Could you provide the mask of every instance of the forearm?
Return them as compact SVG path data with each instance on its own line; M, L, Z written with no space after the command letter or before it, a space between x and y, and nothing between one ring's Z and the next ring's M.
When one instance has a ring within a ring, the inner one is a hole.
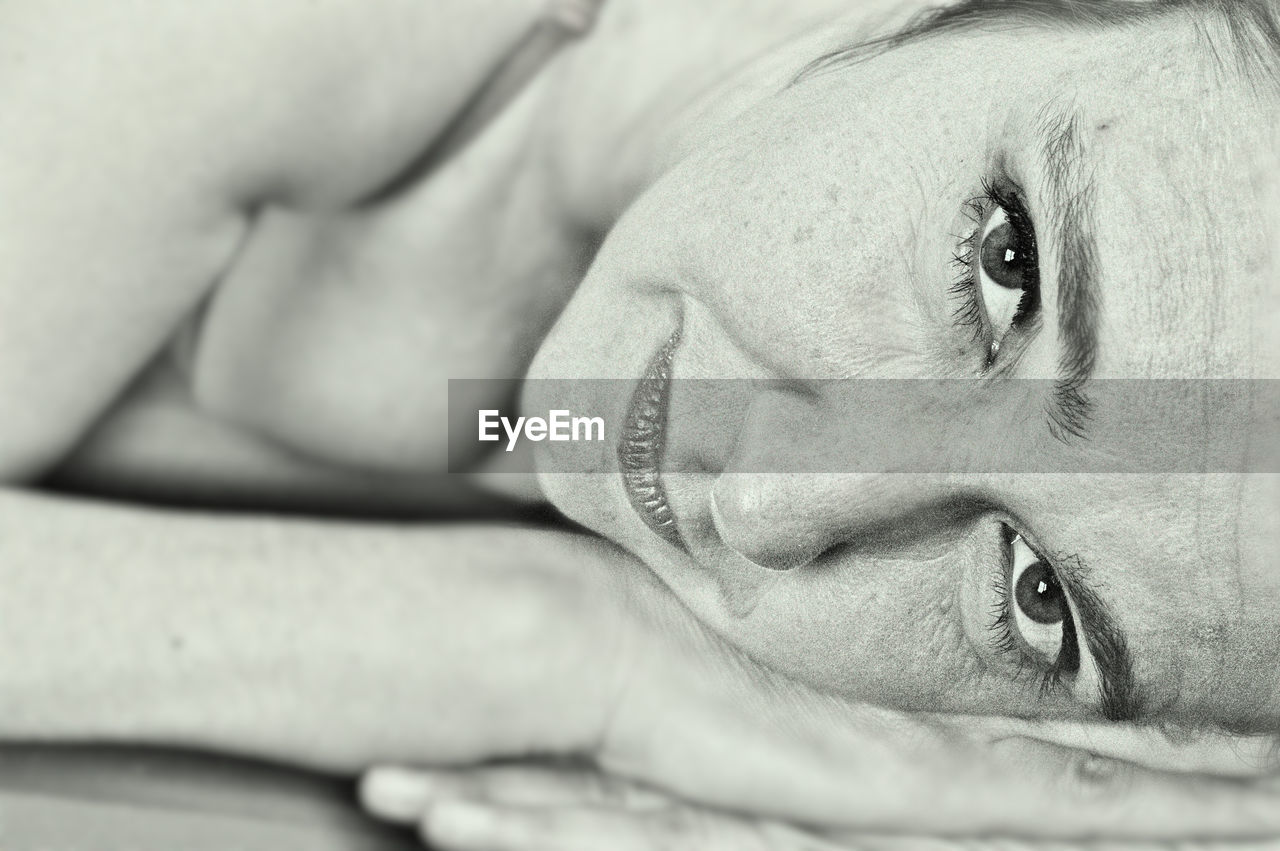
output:
M359 768L381 759L442 762L579 746L601 701L580 699L592 685L581 680L587 653L608 652L609 634L592 643L581 641L583 618L590 618L597 586L582 562L610 557L610 551L583 538L554 532L476 527L439 528L367 526L143 511L6 492L0 498L0 739L152 742L226 750L334 769ZM537 689L539 701L521 699Z

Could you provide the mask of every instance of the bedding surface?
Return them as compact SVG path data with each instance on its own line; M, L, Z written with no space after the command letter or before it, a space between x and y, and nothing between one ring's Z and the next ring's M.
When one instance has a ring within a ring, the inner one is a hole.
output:
M156 750L29 746L0 746L0 847L8 851L155 851L303 851L410 851L421 848L412 835L387 829L364 818L357 809L351 782L240 760Z

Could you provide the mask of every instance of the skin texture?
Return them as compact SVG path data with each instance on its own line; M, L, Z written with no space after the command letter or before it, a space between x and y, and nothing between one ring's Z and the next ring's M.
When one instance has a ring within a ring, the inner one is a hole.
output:
M375 509L404 482L381 474L438 472L442 380L462 368L510 377L522 371L573 284L593 234L683 156L683 164L640 202L565 324L625 345L674 317L669 294L698 293L705 309L687 314L688 348L711 374L760 375L804 367L810 376L887 368L862 338L885 337L902 306L892 293L857 286L837 261L848 263L850 220L871 237L855 255L868 273L891 279L894 266L872 248L901 244L902 220L884 217L903 196L867 184L834 186L794 172L793 147L825 146L847 173L848 134L834 132L831 105L851 95L834 77L753 109L811 57L838 45L853 27L808 32L840 3L617 5L593 46L477 129L475 143L428 180L412 167L542 8L516 4L522 18L459 3L456 18L509 24L471 59L466 87L455 84L459 56L426 51L451 71L405 75L431 28L420 3L154 9L146 31L108 3L87 17L47 4L6 4L0 29L34 57L19 66L4 134L17 154L0 163L6 215L0 314L21 316L0 357L0 397L17 400L0 450L0 477L31 482L60 462L59 483L96 463L100 480L131 483L138 470L167 474L176 492L233 482L220 504L244 508L243 496L279 487L295 496L317 482ZM454 636L476 605L470 594L502 586L518 608L525 594L474 567L528 568L526 591L554 608L584 586L542 581L528 551L607 577L637 564L584 536L556 532L539 545L516 533L442 534L399 527L216 521L6 494L7 674L27 708L7 734L64 739L91 736L224 749L345 770L388 758L477 760L543 748L596 755L605 766L720 806L773 807L779 816L878 825L917 819L920 780L968 777L971 794L999 789L1036 801L1080 761L1088 743L1010 748L1008 727L984 737L970 718L945 722L831 702L738 657L731 645L711 640L651 581L648 600L683 627L656 629L634 642L700 639L649 657L649 665L619 664L583 607L613 627L624 621L608 605L584 606L519 622L567 626L566 654L543 633L511 642L537 648L586 689L572 705L599 723L611 706L592 688L622 672L632 700L614 728L563 741L565 715L504 668L529 661L478 623L475 660L465 653L417 659L433 635ZM610 489L589 509L562 497L573 514L652 560L685 601L761 658L823 686L904 704L1043 714L1090 714L1064 698L995 700L1013 668L964 656L987 645L946 613L984 610L959 592L928 605L888 584L830 570L840 582L793 579L787 594L763 587L777 575L705 548L685 564L641 540ZM847 508L917 517L888 484L723 479L718 534L757 561L802 566L853 524ZM1136 768L1054 799L1061 836L1113 828L1114 810L1077 804L1126 800L1103 791L1133 787L1148 821L1123 825L1131 834L1272 830L1273 798L1208 778L1142 773ZM916 587L955 577L964 545L976 595L991 586L976 525L939 525L928 537L899 536L891 554L865 546L861 573L892 566ZM464 675L517 689L494 702L554 727L513 745L483 713L450 701L479 749L458 755L454 728L424 722L421 710ZM625 292L603 300L600 280L655 253L684 266L688 290L660 285L665 313ZM976 809L959 797L937 810L937 829L963 832L998 824L1040 833L1036 807ZM931 374L961 375L966 334L940 344L917 322L918 338L887 337L902 375L922 367L915 344L932 340ZM206 319L163 413L141 403L192 317ZM860 115L860 131L885 157L865 164L885 173L897 166L885 115ZM104 598L125 601L109 622L115 633L62 642L62 623L95 624ZM339 655L372 698L346 712L305 713L299 707L340 706L351 684L332 675ZM934 654L905 641L888 656L867 637L932 624ZM84 31L105 59L90 104L82 103ZM868 296L864 324L832 326L834 300ZM165 625L199 625L190 645L209 665L185 664ZM870 768L891 764L901 781L881 798L862 794ZM279 97L267 100L226 82L241 77L275 80ZM617 351L603 350L571 374L615 373ZM438 617L404 593L404 570L426 587ZM894 90L896 77L864 78L863 104ZM702 438L713 449L719 427L674 433L676 450ZM921 317L947 318L920 275ZM956 180L954 204L938 219L957 220L973 189ZM685 52L667 50L689 19L703 20ZM115 712L101 697L135 700L158 715ZM791 766L759 786L752 758ZM940 686L947 665L987 685ZM704 202L708 191L732 200L740 223ZM648 33L650 51L628 53L621 33ZM690 237L719 239L720 254L698 253ZM313 594L326 617L285 603ZM188 550L219 559L216 571L178 555ZM1027 508L1046 516L1055 505L1040 490ZM447 565L462 582L451 590L430 568ZM207 74L215 60L234 62L243 75ZM628 310L634 323L613 335L607 319ZM766 505L774 534L766 541L755 518ZM685 78L687 86L645 103L655 89ZM513 622L498 606L484 609L500 630ZM907 232L925 233L929 217L909 217ZM806 327L831 336L795 346ZM270 637L247 627L280 618ZM602 658L583 664L573 653L587 647Z
M831 378L979 377L987 350L954 322L949 261L964 226L963 206L1000 169L1024 188L1040 244L1043 314L1039 322L1007 337L998 370L1006 377L1053 379L1064 357L1058 263L1072 249L1054 233L1053 182L1038 154L1056 128L1087 183L1068 177L1067 191L1091 195L1099 272L1098 378L1273 378L1267 313L1232 307L1275 298L1275 101L1215 62L1207 40L1224 34L1171 18L1142 26L1097 32L1029 30L948 34L813 77L783 91L759 85L753 107L701 137L695 151L638 200L617 227L533 366L533 377L637 378L678 324L684 328L674 363L675 378L796 378L785 390L729 390L712 402L676 385L671 405L664 483L691 554L683 553L649 531L630 508L616 475L564 475L617 469L609 449L545 445L543 487L568 515L639 554L706 621L753 656L820 687L914 708L1096 718L1104 709L1087 648L1080 674L1042 695L1038 678L992 644L992 583L1001 561L997 521L1010 523L1052 561L1081 565L1129 639L1141 718L1273 728L1280 714L1275 673L1280 658L1275 551L1276 478L1264 475L751 475L763 453L819 471L859 445ZM1021 394L992 386L963 418L960 445L998 434L1025 457L1062 457L1064 470L1122 455L1134 445L1122 426L1125 397L1100 396L1086 438L1062 444ZM626 383L584 382L565 392L574 410L625 416ZM1196 421L1167 423L1172 435L1203 443L1219 428L1203 406ZM956 415L923 399L903 420ZM885 540L885 527L908 531Z
M431 846L453 851L477 849L568 851L591 846L608 836L611 849L749 849L753 851L835 851L853 848L867 851L997 849L1001 851L1152 851L1170 846L1167 842L1119 841L1102 839L1056 843L1011 838L947 839L917 835L904 836L808 831L766 819L691 808L649 789L582 772L559 769L504 766L463 771L411 772L386 768L368 774L361 792L372 812L390 822L416 826ZM1263 851L1277 847L1273 840L1240 843L1180 842L1177 847L1195 851L1236 848Z

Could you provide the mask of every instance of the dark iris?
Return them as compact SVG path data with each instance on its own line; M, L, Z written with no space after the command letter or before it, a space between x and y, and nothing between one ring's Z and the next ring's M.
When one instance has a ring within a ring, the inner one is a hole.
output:
M1055 624L1067 620L1069 608L1062 588L1054 572L1043 563L1037 563L1028 567L1019 577L1015 591L1016 603L1027 617L1038 624Z
M1034 280L1036 259L1033 252L1027 250L1024 240L1020 239L1017 230L1012 222L1005 222L987 235L983 240L981 248L981 268L993 282L1004 288L1015 290L1026 290Z

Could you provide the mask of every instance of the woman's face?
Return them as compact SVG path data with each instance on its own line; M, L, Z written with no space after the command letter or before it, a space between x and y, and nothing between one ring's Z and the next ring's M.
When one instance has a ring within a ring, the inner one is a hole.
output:
M1280 718L1280 492L1276 476L1154 467L1123 473L1111 462L1168 442L1253 433L1254 425L1224 416L1199 383L1114 382L1107 379L1275 378L1277 310L1277 113L1273 89L1248 87L1225 40L1211 50L1193 25L1172 17L1144 28L1072 32L1025 29L940 35L804 79L719 131L646 193L619 224L534 367L534 377L629 379L572 384L570 406L612 423L635 422L635 382L669 399L663 442L633 445L636 468L627 486L616 445L542 444L544 471L544 486L565 513L640 555L706 621L760 660L824 688L909 707L1009 714L1170 718L1254 723ZM876 464L898 431L936 436L943 453L997 445L1022 459L1053 459L1027 473L969 464L965 472L892 475ZM966 378L945 400L923 383L890 382L894 407L857 408L856 378ZM1278 469L1253 438L1243 441L1252 470ZM788 382L681 382L686 378L795 379ZM1260 382L1228 385L1254 401ZM1166 411L1134 429L1134 411ZM675 383L662 381L666 353Z

